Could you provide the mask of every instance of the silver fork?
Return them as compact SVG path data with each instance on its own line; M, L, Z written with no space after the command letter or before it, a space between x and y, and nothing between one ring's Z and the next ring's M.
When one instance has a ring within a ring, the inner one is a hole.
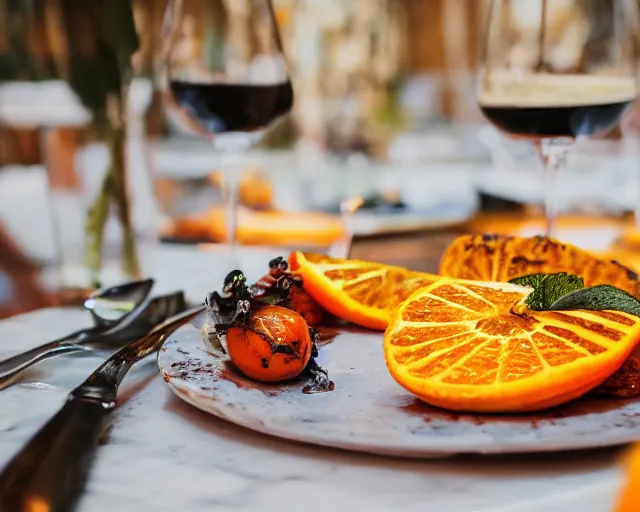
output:
M80 337L72 341L66 339L48 343L4 360L0 360L0 390L12 385L24 370L41 361L64 354L88 351L88 344L121 345L145 334L156 325L162 322L169 317L187 308L184 293L180 291L155 298L112 327L100 332L95 332L90 335Z
M74 509L79 495L83 491L95 449L109 417L116 405L116 396L120 384L131 367L139 360L159 350L167 336L205 310L203 305L185 311L168 319L146 335L127 345L107 359L84 383L72 391L63 407L13 458L0 474L0 511L14 511L41 510L52 512L67 512Z

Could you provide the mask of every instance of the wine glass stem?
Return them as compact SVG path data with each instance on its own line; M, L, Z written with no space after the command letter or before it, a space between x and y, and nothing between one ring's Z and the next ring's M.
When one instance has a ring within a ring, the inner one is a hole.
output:
M353 197L342 201L340 205L340 209L343 232L342 237L330 247L328 254L332 258L349 259L351 256L351 252L354 235L354 230L353 219L355 212L363 205L363 199L359 197Z
M568 154L573 144L573 139L568 137L559 137L557 138L544 138L537 142L536 146L543 165L543 191L545 208L546 224L546 228L545 233L547 237L551 237L555 235L560 207L560 201L559 178L566 168Z
M253 137L248 134L226 134L214 139L214 146L220 153L220 163L224 178L225 197L226 201L225 222L226 241L230 250L230 264L234 269L238 268L239 261L238 248L238 220L239 198L239 187L245 160L245 153L253 144Z
M226 233L226 241L229 246L230 252L230 262L234 268L238 267L238 239L239 195L239 188L241 173L240 167L235 169L227 166L224 170L225 174L224 179L226 195L225 229Z

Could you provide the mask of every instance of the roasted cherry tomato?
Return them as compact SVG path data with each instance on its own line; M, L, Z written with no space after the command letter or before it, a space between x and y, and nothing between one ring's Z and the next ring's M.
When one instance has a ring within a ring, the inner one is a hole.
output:
M312 341L307 324L301 315L285 307L267 305L255 308L245 324L228 328L226 340L228 353L232 361L239 370L250 378L264 382L274 382L292 379L300 375L307 365L312 353Z

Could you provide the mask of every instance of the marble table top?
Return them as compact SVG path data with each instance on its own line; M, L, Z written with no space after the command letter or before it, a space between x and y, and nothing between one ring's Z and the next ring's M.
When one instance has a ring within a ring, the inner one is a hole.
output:
M136 365L122 386L109 435L99 449L84 497L79 505L80 512L133 511L245 512L274 510L280 512L320 511L513 512L562 511L611 512L621 480L618 464L623 448L546 455L461 457L421 461L385 458L312 447L266 437L202 413L176 398L158 373L154 356ZM82 381L105 358L107 352L95 352L47 361L26 375L21 383L0 392L0 466L5 463L61 405L68 391ZM0 357L4 357L90 324L89 316L80 310L58 308L39 311L0 322ZM211 253L177 248L163 249L157 270L159 291L184 287L194 302L224 273Z

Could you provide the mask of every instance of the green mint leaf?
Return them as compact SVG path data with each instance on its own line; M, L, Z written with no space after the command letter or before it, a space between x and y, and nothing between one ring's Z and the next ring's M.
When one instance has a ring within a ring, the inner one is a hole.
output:
M508 282L522 286L527 286L536 289L540 286L548 276L548 274L533 274L512 279Z
M559 298L551 305L549 309L554 310L590 310L594 311L611 310L619 311L640 317L640 302L636 298L622 290L609 285L600 285L592 287L576 290L565 295Z
M530 309L540 311L552 309L552 304L565 295L576 290L584 289L584 280L580 277L575 275L564 273L557 273L555 274L535 274L512 279L510 283L533 288L533 292L524 300Z

